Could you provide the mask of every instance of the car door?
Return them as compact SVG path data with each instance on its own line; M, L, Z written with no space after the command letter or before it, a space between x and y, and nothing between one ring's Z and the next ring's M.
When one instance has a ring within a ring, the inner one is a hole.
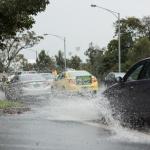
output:
M145 67L146 62L145 61L141 61L143 62L138 63L132 67L129 71L125 76L122 82L119 83L113 86L109 89L110 93L109 96L111 99L111 106L112 104L117 112L119 112L118 111L122 113L136 113L142 110L142 107L143 103L142 98L144 94L143 93L143 87L145 86L145 82L147 82L142 80L141 81Z
M146 61L141 62L135 66L133 70L127 75L126 76L123 85L125 87L121 87L126 89L125 90L127 93L126 102L127 106L127 110L130 112L134 113L138 113L140 115L145 116L149 114L150 110L150 63L148 60L144 60Z
M54 86L59 89L61 82L62 78L62 74L63 73L59 74L55 81L55 82Z
M61 73L56 80L55 86L57 86L55 87L61 90L63 89L65 82L64 84L65 80L65 74L63 73Z
M130 97L131 97L130 99L132 103L132 109L136 112L140 114L145 118L150 118L150 61L147 60L144 66L143 70L140 75L137 81L133 82L132 83L129 88L130 88L129 93Z

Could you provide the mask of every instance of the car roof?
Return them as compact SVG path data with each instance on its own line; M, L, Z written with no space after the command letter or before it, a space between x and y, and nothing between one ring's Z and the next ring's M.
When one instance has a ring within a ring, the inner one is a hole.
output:
M52 75L52 73L40 73L38 74L45 75Z
M133 65L135 65L141 62L141 63L145 61L150 61L150 57L149 57L142 59L138 61Z
M21 77L26 76L41 76L42 78L42 75L38 73L28 73L24 74L20 74L17 76L23 76Z
M91 76L91 75L88 71L82 70L69 70L71 71L66 71L66 73L70 76Z
M141 60L142 61L149 60L150 60L150 57L148 57ZM140 61L139 61L139 62L140 62Z

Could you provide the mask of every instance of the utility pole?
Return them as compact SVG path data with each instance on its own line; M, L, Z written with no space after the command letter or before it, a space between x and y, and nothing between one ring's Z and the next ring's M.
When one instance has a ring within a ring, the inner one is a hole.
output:
M111 13L112 14L118 19L118 72L121 72L121 37L120 22L120 13L114 11L103 7L97 6L99 5L93 5L92 3L91 7L95 8L99 8Z

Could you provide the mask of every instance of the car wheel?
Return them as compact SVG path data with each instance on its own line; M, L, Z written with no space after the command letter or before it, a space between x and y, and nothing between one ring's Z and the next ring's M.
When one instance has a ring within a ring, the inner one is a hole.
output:
M5 91L5 96L7 100L11 100L11 97L9 93Z

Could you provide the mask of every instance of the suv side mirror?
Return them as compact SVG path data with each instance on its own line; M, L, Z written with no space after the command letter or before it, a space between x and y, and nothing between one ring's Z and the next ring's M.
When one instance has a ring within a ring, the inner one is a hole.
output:
M118 83L122 83L123 82L123 78L121 77L117 77L116 80Z

